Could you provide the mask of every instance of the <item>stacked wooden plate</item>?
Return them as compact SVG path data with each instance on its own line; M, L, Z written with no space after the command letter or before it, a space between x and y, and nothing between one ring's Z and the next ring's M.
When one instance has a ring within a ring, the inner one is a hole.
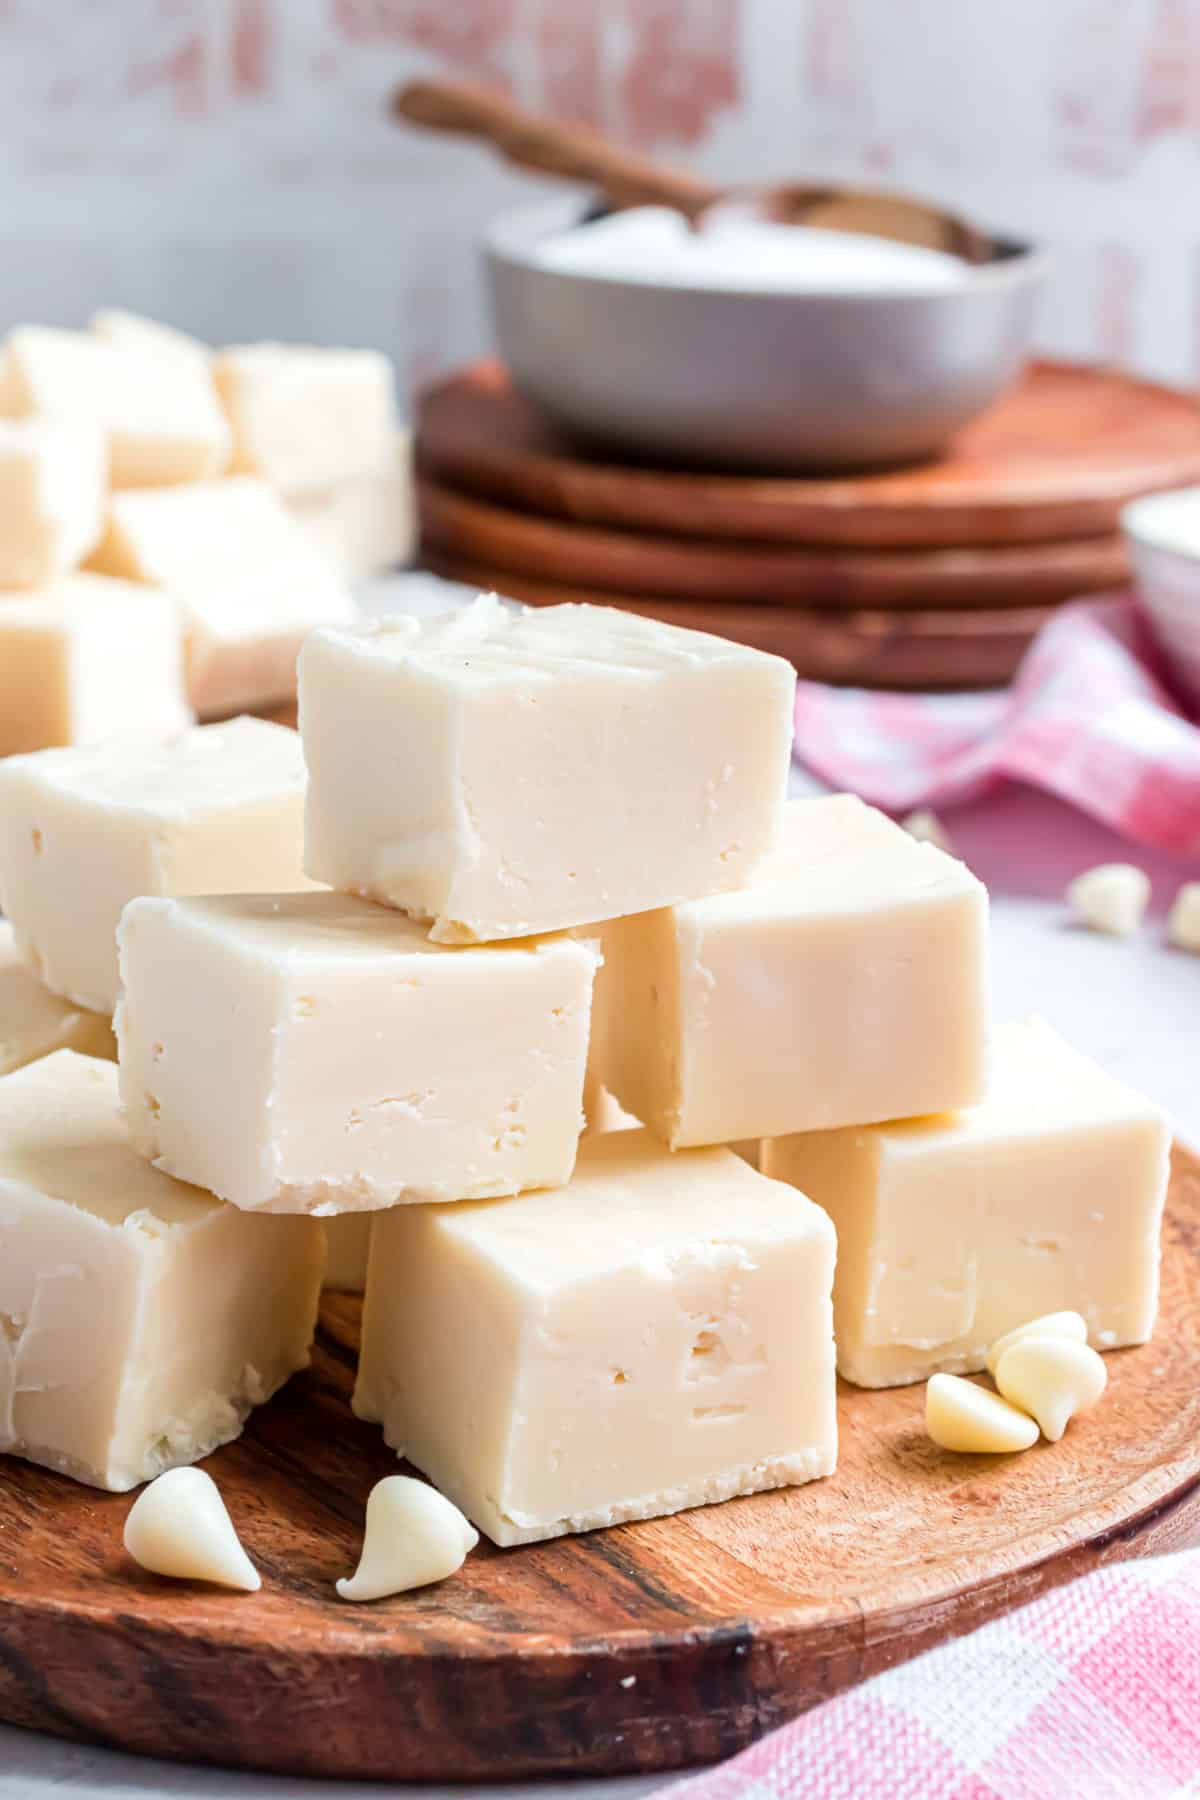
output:
M951 456L920 467L832 478L706 473L591 460L556 433L515 390L500 364L483 361L428 390L417 415L422 562L438 572L538 604L567 598L615 605L730 637L785 655L809 678L883 687L977 687L1008 681L1033 634L1066 599L1120 585L1129 572L1116 521L1122 504L1141 493L1200 480L1200 403L1192 396L1108 371L1043 362L959 439Z

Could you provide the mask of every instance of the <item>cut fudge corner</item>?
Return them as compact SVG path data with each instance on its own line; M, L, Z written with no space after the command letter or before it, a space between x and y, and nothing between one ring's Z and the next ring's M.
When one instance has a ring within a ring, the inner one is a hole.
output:
M1082 1314L1093 1346L1108 1349L1146 1342L1153 1329L1158 1303L1160 1225L1169 1176L1170 1131L1162 1111L1066 1043L1044 1020L1003 1023L993 1033L992 1078L983 1100L958 1112L780 1137L763 1145L766 1173L792 1184L828 1210L839 1234L834 1303L839 1373L857 1387L882 1388L909 1385L939 1373L965 1375L983 1370L992 1343L1029 1319L1064 1310Z
M312 633L299 656L300 720L309 769L306 866L312 875L431 919L431 939L448 945L489 942L559 930L735 886L776 836L790 753L793 670L778 659L711 637L600 607L567 605L511 611L482 596L471 606L437 618L375 623ZM408 772L410 780L380 779L363 792L360 770L371 763Z
M115 1066L64 1048L0 1080L0 1318L0 1449L109 1491L126 1491L172 1467L195 1461L238 1436L248 1415L308 1363L316 1322L323 1257L320 1228L308 1220L258 1225L196 1188L172 1180L133 1151L118 1110ZM180 1340L190 1347L182 1362L171 1350Z
M570 1187L482 1205L402 1209L380 1216L374 1230L354 1412L382 1426L385 1442L412 1462L498 1545L515 1545L667 1514L826 1476L836 1465L837 1421L831 1290L835 1246L833 1225L821 1209L786 1185L768 1180L724 1147L671 1153L642 1128L584 1138Z
M190 1180L247 1211L331 1216L384 1211L392 1207L492 1199L535 1188L562 1188L570 1177L578 1144L591 992L598 956L591 941L564 934L461 950L435 945L407 915L343 893L137 898L121 919L121 1088L138 1148L179 1179Z

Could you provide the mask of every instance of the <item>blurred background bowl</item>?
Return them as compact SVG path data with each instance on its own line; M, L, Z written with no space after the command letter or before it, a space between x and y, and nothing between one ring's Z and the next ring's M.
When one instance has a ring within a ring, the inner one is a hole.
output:
M916 460L936 452L1017 376L1029 353L1036 300L1047 262L1031 245L998 240L996 261L967 270L962 287L928 292L790 293L688 288L542 268L534 255L538 243L588 216L575 199L507 214L487 233L486 254L496 338L518 385L563 429L589 448L718 467L857 469Z
M1200 487L1190 487L1143 497L1124 507L1120 520L1129 549L1140 601L1157 642L1167 658L1180 689L1195 706L1200 707Z

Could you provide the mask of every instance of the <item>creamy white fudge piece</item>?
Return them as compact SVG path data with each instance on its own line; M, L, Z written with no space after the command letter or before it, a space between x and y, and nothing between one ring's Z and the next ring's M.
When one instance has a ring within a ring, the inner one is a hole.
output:
M297 654L307 634L317 626L349 624L357 612L350 592L271 488L255 478L239 478L113 495L104 540L92 558L92 566L130 580L151 583L166 589L180 610L186 649L186 678L189 700L197 712L210 716L290 698L295 692Z
M213 365L218 390L233 432L235 470L260 474L283 494L310 493L351 477L371 474L387 464L396 431L394 376L390 360L378 351L261 343L227 348L217 353Z
M18 953L11 924L0 920L0 1077L58 1050L71 1049L82 1054L116 1061L116 1046L109 1017L74 1006L53 993L35 978Z
M195 1461L237 1436L248 1413L307 1363L319 1296L323 1242L315 1221L248 1217L152 1168L130 1148L118 1110L115 1066L64 1050L0 1080L0 1448L110 1491L124 1491L174 1466Z
M945 1110L978 1101L985 1090L987 1017L987 895L968 869L849 795L788 802L779 846L740 890L614 921L603 932L605 964L597 992L599 1074L623 1107L653 1127L672 1147L748 1139Z
M107 461L104 437L96 429L48 420L0 420L0 588L41 588L73 570L93 547L101 535L107 492Z
M327 1291L362 1293L365 1288L368 1264L372 1218L371 1213L345 1213L324 1221L326 1244L324 1287Z
M395 618L311 635L300 657L300 719L310 776L305 866L315 879L383 901L433 923L431 934L439 942L486 941L579 925L741 885L773 845L779 828L790 757L794 671L784 660L713 637L610 609L583 605L508 610L492 595L440 618Z
M140 487L194 480L218 474L228 465L230 432L216 399L206 359L186 356L172 335L143 323L141 332L123 332L116 338L43 326L19 326L5 341L0 379L0 410L8 417L46 416L98 428L107 437L111 480L114 487Z
M89 331L102 341L120 347L143 351L147 354L173 358L196 371L207 370L211 382L212 349L202 341L176 328L121 308L104 308L93 314L89 322ZM217 402L219 416L224 416Z
M201 716L225 715L242 707L262 707L295 695L297 656L308 633L316 627L350 623L357 613L349 587L331 575L315 560L309 569L291 572L268 569L234 578L172 588L181 606L186 637L186 679L189 702Z
M416 544L416 515L413 489L411 435L397 433L387 462L377 470L347 478L314 493L286 497L287 508L324 560L343 581L356 583L411 560Z
M22 957L51 990L94 1010L112 1014L119 992L116 931L125 903L139 895L191 894L222 890L265 891L309 887L300 867L305 778L299 736L283 726L244 717L219 726L199 726L157 746L98 745L86 749L45 751L0 762L0 904L11 921Z
M354 1409L360 1417L382 1423L386 1442L421 1469L495 1543L509 1545L661 1514L826 1475L836 1461L835 1381L830 1296L835 1240L827 1215L783 1185L765 1179L724 1148L671 1154L640 1129L585 1139L572 1183L564 1194L529 1194L502 1204L399 1209L376 1218Z
M121 309L109 309L96 313L90 322L91 333L118 352L132 376L135 371L141 381L164 381L174 398L175 413L172 422L176 432L188 440L185 448L176 447L166 467L171 472L156 479L188 481L221 475L227 470L232 454L232 434L216 389L210 347L185 333ZM185 473L176 473L183 462ZM143 481L132 485L152 485Z
M195 1181L242 1208L333 1214L422 1201L460 1200L563 1185L570 1177L582 1123L582 1088L596 951L567 937L462 951L435 945L405 916L340 893L299 895L134 900L125 910L119 933L123 995L116 1016L122 1095L136 1148L179 1178Z
M89 566L128 580L155 584L180 593L202 591L208 583L239 580L258 572L304 577L324 569L304 532L269 485L255 477L240 476L218 481L197 481L170 488L114 494L111 499L105 536Z
M177 611L162 595L140 586L84 572L37 591L0 593L0 757L52 746L85 745L112 741L144 744L170 737L193 722L183 688L183 641Z
M883 1387L922 1380L935 1371L962 1373L983 1369L994 1341L1036 1315L1072 1310L1084 1316L1092 1344L1100 1348L1144 1342L1153 1330L1158 1294L1159 1230L1168 1174L1169 1130L1160 1111L1065 1044L1044 1022L1036 1020L998 1028L989 1093L983 1104L955 1115L769 1140L762 1148L764 1173L795 1185L828 1211L839 1236L834 1301L839 1371L860 1387Z

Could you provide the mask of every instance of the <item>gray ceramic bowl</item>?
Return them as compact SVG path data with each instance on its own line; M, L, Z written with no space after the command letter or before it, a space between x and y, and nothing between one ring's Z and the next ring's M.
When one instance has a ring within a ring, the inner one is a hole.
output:
M996 260L973 270L962 288L928 293L794 294L683 288L541 268L530 255L538 240L584 219L578 200L507 214L487 234L486 257L498 347L519 386L561 427L588 448L712 466L775 468L858 468L915 460L938 450L1015 378L1027 356L1046 257L1028 244L1000 243Z

